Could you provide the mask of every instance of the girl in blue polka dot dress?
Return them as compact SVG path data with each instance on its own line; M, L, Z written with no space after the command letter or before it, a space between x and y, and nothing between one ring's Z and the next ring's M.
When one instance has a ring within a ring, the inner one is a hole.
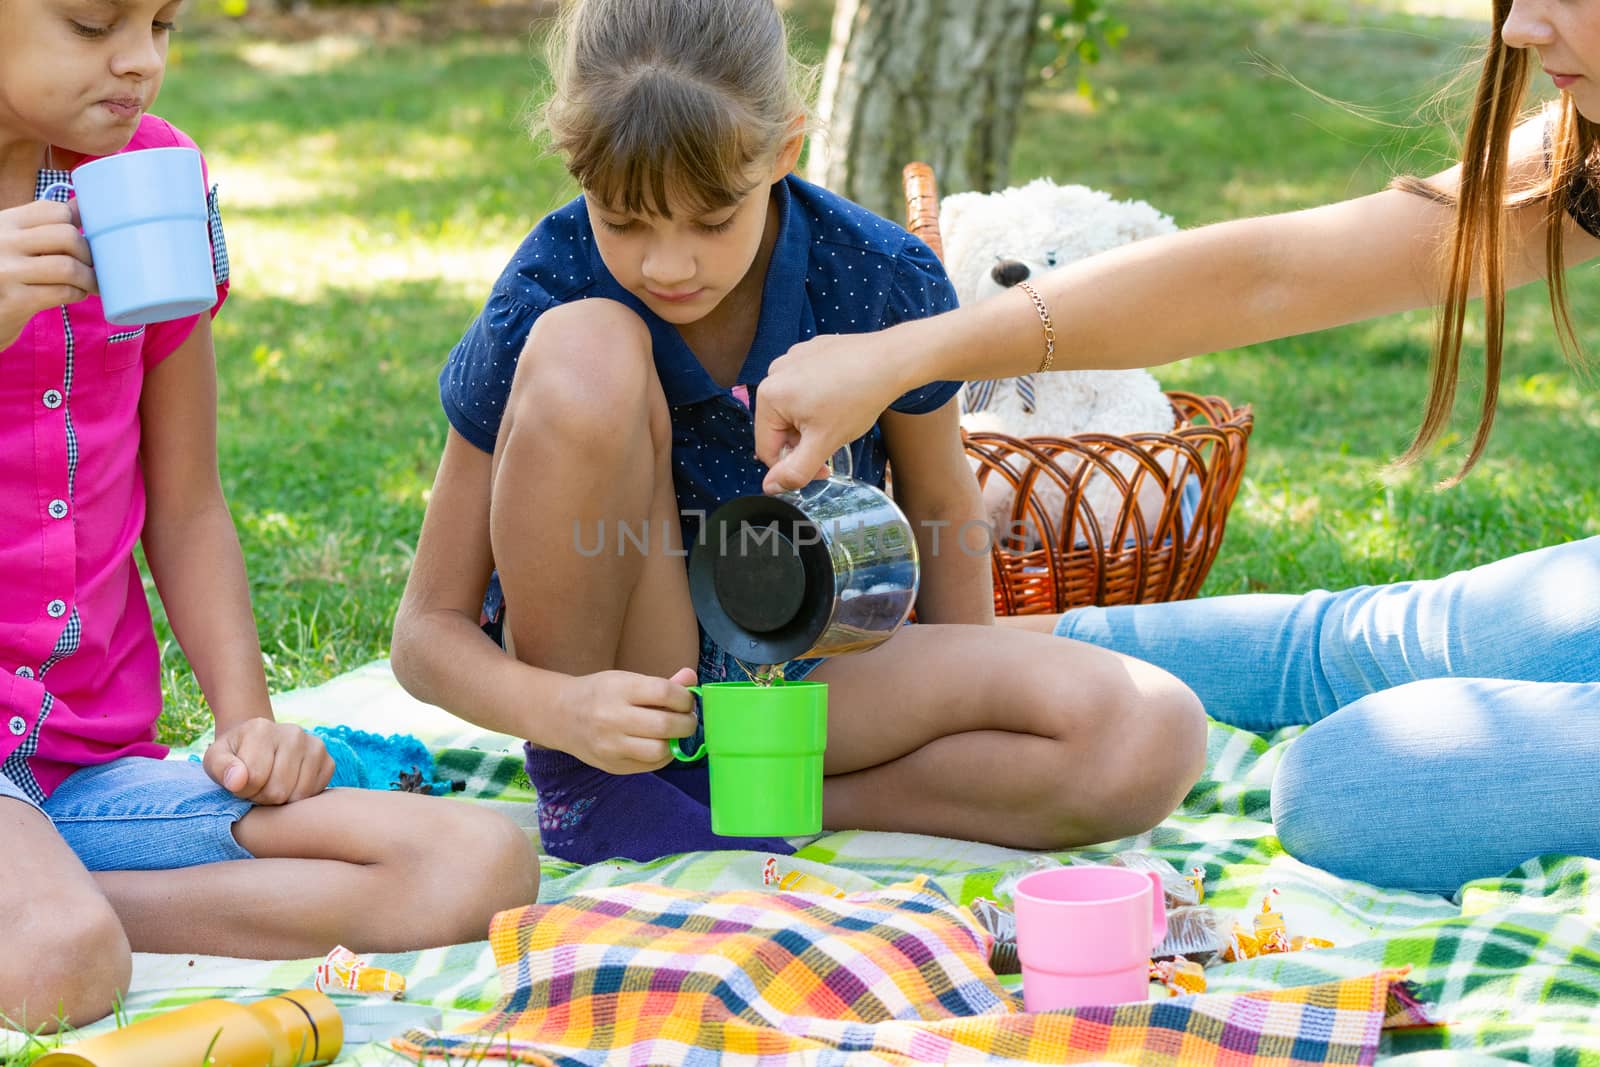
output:
M695 732L691 684L742 677L739 665L696 627L684 558L704 514L734 496L760 493L766 468L755 458L752 413L768 364L798 341L819 335L872 331L951 308L954 294L935 255L902 229L792 174L805 134L805 72L790 59L783 20L770 0L585 0L568 8L551 53L556 86L541 121L583 194L541 220L516 252L439 377L448 436L393 637L393 669L410 692L485 727L525 738L546 852L578 863L733 847L791 852L784 840L722 838L711 834L704 765L673 766L667 740ZM938 382L902 394L852 447L855 476L880 485L892 460L895 496L915 529L924 566L916 624L866 653L786 664L785 676L827 682L830 707L823 808L826 827L920 832L1040 850L1070 847L1144 831L1173 810L1203 768L1205 721L1194 695L1165 671L1109 651L994 625L989 553L952 535L983 512L958 434L955 382Z

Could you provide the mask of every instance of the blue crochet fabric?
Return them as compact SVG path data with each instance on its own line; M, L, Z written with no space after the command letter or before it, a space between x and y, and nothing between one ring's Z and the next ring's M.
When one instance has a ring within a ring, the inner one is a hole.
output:
M335 771L328 786L411 791L436 795L447 795L461 787L457 782L435 776L435 764L431 753L419 739L406 733L386 736L339 726L316 726L311 732L319 737L335 763ZM189 761L202 762L202 755L190 754Z
M408 734L381 735L338 725L315 727L312 732L322 739L337 768L329 786L348 786L376 789L400 789L447 796L455 788L450 780L437 778L432 754L420 740Z

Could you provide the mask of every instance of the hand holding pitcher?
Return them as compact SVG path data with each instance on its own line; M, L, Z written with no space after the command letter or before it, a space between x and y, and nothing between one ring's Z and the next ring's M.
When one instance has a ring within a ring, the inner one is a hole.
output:
M764 664L864 651L885 641L908 619L921 582L918 549L910 522L892 498L878 487L853 479L849 447L835 453L829 477L775 496L755 495L733 498L710 514L700 539L690 552L690 591L701 626L724 648L744 662Z

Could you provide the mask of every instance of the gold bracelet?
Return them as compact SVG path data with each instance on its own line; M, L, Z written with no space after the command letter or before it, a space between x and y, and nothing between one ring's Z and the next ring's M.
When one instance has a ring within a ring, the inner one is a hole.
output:
M1035 374L1049 371L1053 363L1055 344L1055 331L1052 318L1044 302L1032 285L1024 281L1018 281L1015 286L1027 294L1039 314L1045 334L1045 354Z

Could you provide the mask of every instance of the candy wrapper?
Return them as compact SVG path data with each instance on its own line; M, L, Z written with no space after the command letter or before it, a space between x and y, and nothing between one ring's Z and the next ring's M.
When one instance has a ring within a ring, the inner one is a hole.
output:
M1215 962L1224 947L1226 939L1222 929L1222 921L1213 908L1200 904L1169 909L1167 913L1166 937L1153 953L1153 958L1180 958L1206 965Z
M969 906L969 910L974 916L980 926L994 937L989 963L995 974L1016 974L1021 972L1020 961L1016 947L1016 927L1014 913L993 900L976 896Z
M1199 963L1185 959L1174 960L1153 960L1150 965L1150 980L1164 984L1173 996L1194 993L1204 993L1208 987L1203 967Z
M1200 866L1193 866L1185 878L1193 887L1197 905L1204 902L1204 885L1205 869Z
M1272 888L1263 899L1260 912L1253 917L1253 930L1247 931L1237 920L1224 940L1221 957L1224 962L1232 962L1264 955L1300 951L1307 949L1333 947L1332 941L1308 936L1290 936L1283 915L1274 908L1278 890Z
M398 1000L403 998L406 985L404 976L371 965L368 961L342 946L338 946L314 969L314 986L320 992L326 993L340 991L375 994L388 994L391 999Z
M1289 951L1289 938L1282 914L1272 908L1279 891L1274 887L1263 900L1261 912L1256 915L1253 920L1254 938L1257 943L1261 954L1268 954Z
M797 870L792 870L780 873L775 858L769 858L763 865L762 881L764 885L774 886L781 891L787 892L820 894L842 899L846 896L844 891L824 880Z

